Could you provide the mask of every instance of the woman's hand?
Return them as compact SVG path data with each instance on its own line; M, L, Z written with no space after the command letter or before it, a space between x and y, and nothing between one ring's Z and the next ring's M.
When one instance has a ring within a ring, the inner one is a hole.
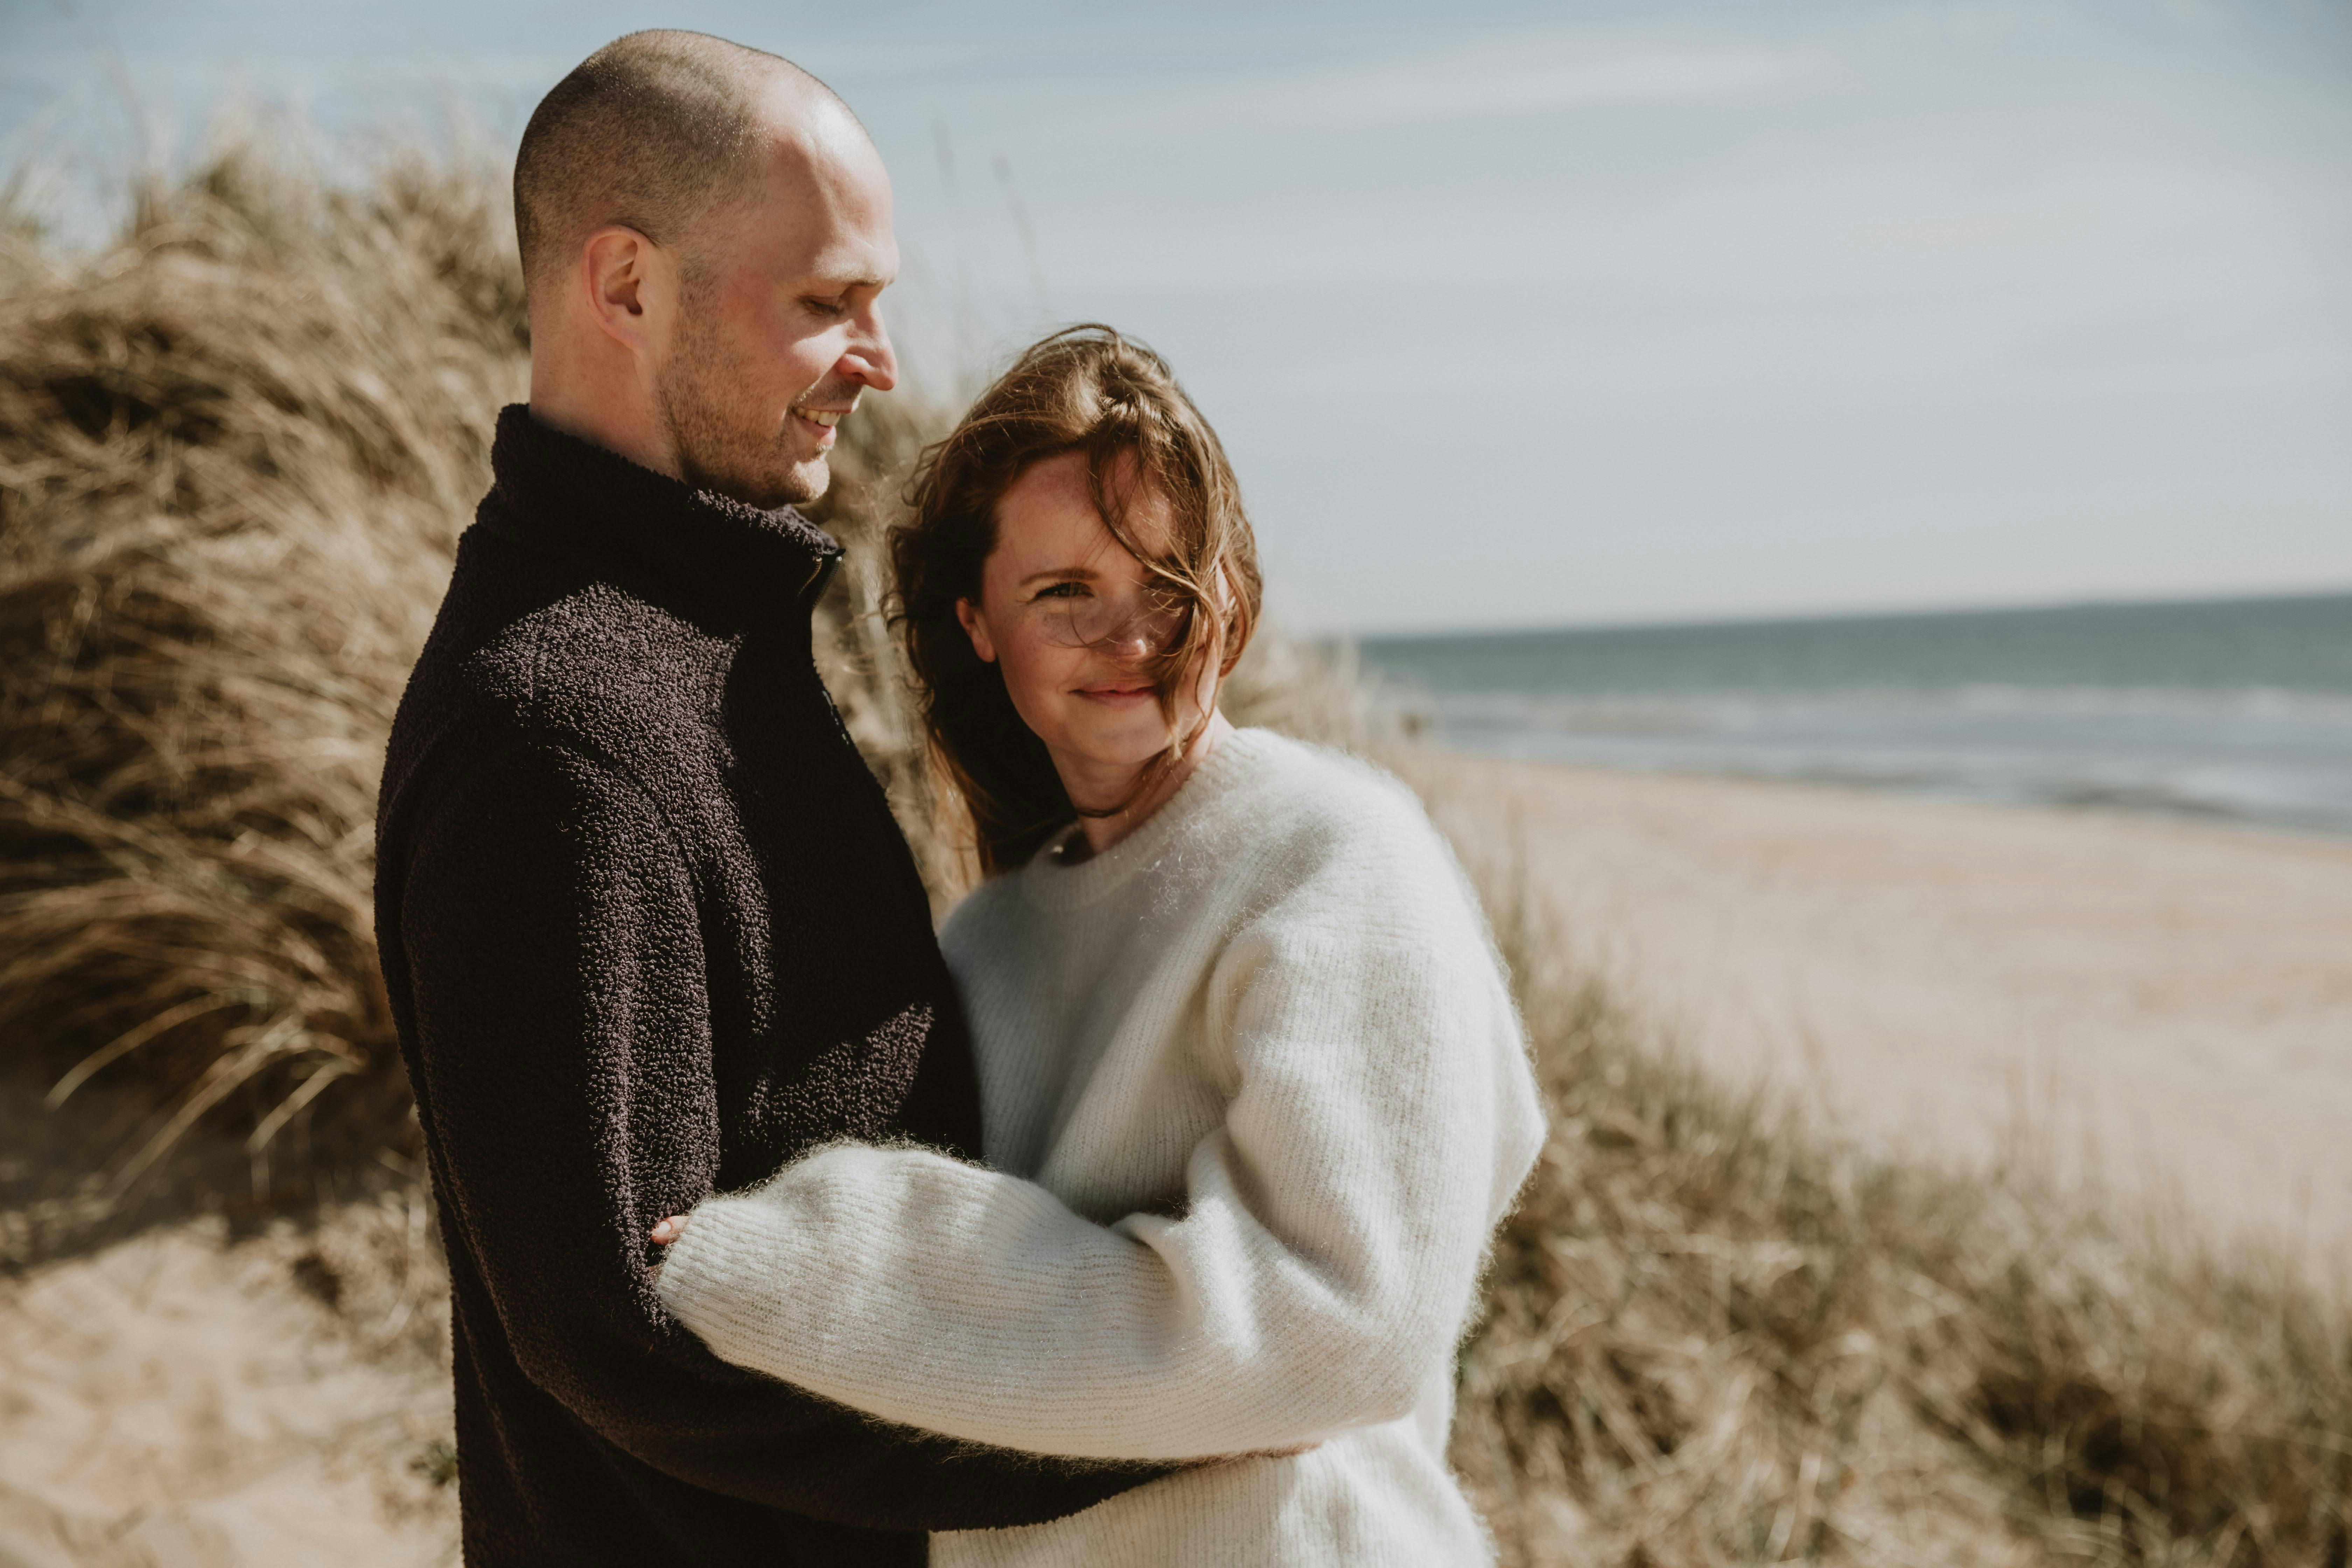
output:
M667 1217L656 1223L649 1233L650 1240L658 1245L667 1246L675 1242L681 1237L687 1225L688 1216L681 1215Z

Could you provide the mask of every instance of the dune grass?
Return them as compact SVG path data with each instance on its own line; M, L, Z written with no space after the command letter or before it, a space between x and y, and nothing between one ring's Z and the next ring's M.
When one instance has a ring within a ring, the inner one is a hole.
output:
M2053 1192L2037 1165L1958 1172L1872 1157L1817 1135L1792 1109L1726 1090L1643 1037L1559 958L1567 948L1540 903L1493 876L1491 898L1555 1119L1539 1173L1504 1231L1489 1282L1487 1320L1467 1345L1456 1453L1514 1563L1707 1563L1818 1560L1870 1563L2344 1564L2352 1500L2352 1329L2285 1267L2255 1252L2220 1255Z
M122 237L98 256L62 258L21 222L0 232L0 1025L9 1080L67 1111L94 1094L135 1107L88 1161L84 1207L100 1211L152 1182L192 1132L240 1149L242 1202L295 1202L337 1166L407 1169L415 1149L369 930L373 795L384 730L486 475L493 414L522 391L527 353L509 228L494 178L429 162L394 165L362 190L328 192L232 155L180 186L144 192ZM2352 1521L2352 1326L2284 1272L2189 1250L2036 1187L2029 1173L1953 1173L1865 1157L1663 1055L1565 961L1566 944L1471 802L1444 796L1444 769L1370 731L1346 668L1269 640L1231 689L1240 716L1375 750L1420 783L1482 877L1535 1043L1554 1123L1539 1172L1497 1246L1485 1319L1465 1345L1457 1457L1512 1563L2038 1563L2344 1568ZM853 550L822 612L824 670L944 900L971 875L909 721L880 605L875 536L936 413L899 395L846 425L835 490L818 510ZM422 1230L404 1220L387 1264L319 1249L303 1289L359 1300L361 1277L396 1279L401 1322L436 1321Z
M372 816L383 733L445 578L454 537L485 480L488 420L520 388L525 350L506 224L484 181L412 163L358 193L326 192L231 157L179 188L143 192L129 230L105 255L68 264L20 239L6 250L0 346L0 1031L56 1101L134 1079L154 1110L105 1161L100 1197L119 1196L201 1120L239 1126L260 1189L278 1135L328 1110L374 1121L372 1136L399 1137L399 1074L371 940Z

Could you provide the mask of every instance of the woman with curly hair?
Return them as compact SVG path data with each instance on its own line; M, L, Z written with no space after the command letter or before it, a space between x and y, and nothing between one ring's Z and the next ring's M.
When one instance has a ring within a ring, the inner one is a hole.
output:
M1445 1463L1456 1342L1472 1320L1486 1245L1533 1162L1542 1128L1520 1028L1486 927L1448 849L1406 789L1360 761L1224 720L1217 695L1256 626L1262 590L1253 536L1222 446L1160 358L1107 328L1078 328L1035 344L925 458L891 552L903 631L931 741L968 813L985 882L950 915L941 939L971 1018L981 1079L985 1166L918 1148L837 1143L800 1159L756 1191L713 1197L662 1226L661 1300L720 1355L884 1419L978 1443L1073 1458L1171 1461L1167 1475L1048 1524L933 1536L932 1562L961 1564L1453 1564L1488 1561L1487 1539Z

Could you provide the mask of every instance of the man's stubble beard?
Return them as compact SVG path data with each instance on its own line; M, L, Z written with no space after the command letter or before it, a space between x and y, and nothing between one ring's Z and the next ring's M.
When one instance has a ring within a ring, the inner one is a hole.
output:
M830 473L824 453L796 462L786 448L790 429L761 429L751 401L729 390L752 384L737 367L709 312L690 308L680 318L677 339L655 386L657 403L685 482L765 510L814 500L828 488Z

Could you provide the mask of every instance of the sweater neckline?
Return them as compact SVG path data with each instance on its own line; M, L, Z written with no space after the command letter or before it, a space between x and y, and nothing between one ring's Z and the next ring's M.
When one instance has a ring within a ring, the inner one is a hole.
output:
M1262 767L1277 742L1270 732L1254 728L1234 728L1151 816L1111 847L1076 865L1064 865L1056 858L1059 848L1083 829L1075 822L1047 843L1019 873L1026 897L1038 908L1051 911L1070 911L1097 903L1160 861L1175 839Z
M676 609L715 631L730 632L789 605L811 606L843 552L840 543L790 506L763 510L656 472L606 448L542 424L520 403L500 411L493 444L494 490L482 516L494 529L531 546L568 557L597 578Z

